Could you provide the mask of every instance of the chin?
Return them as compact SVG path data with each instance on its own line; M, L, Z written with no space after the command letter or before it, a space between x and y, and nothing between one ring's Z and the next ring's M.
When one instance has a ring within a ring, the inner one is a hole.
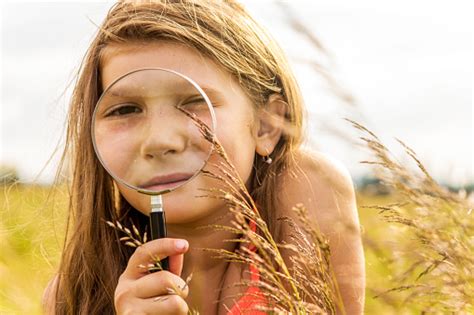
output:
M163 202L167 223L168 224L187 224L194 223L201 225L212 224L216 217L218 217L222 215L221 211L226 207L226 205L214 199L203 197L196 198L190 201L188 198L185 200L180 200L177 198L169 198L168 201L165 195Z
M189 224L200 220L202 215L203 214L196 213L192 213L189 211L179 211L165 210L166 222L169 225L176 225Z

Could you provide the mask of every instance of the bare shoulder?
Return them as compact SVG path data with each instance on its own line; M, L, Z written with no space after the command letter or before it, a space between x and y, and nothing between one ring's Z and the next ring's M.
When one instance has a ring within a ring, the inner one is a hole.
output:
M313 216L324 234L333 234L338 225L358 225L357 209L355 205L355 193L351 177L347 169L341 162L334 158L321 152L299 151L294 155L294 165L289 169L280 175L279 187L278 187L280 199L279 215L292 216L291 208L298 203L303 203L308 210L310 216Z
M296 215L291 209L300 202L306 207L309 218L328 239L331 250L331 263L336 276L347 314L362 314L364 302L365 280L365 263L355 193L351 177L348 171L342 163L327 155L317 152L299 152L295 154L293 166L280 175L278 190L279 194L279 205L276 216L285 216L294 218L298 222ZM291 241L289 236L292 232L288 225L283 224L280 228L280 241ZM290 253L283 252L284 259L288 262Z
M58 279L58 275L55 275L49 282L45 289L43 293L42 302L43 306L44 314L54 314L55 312L55 302L56 290Z

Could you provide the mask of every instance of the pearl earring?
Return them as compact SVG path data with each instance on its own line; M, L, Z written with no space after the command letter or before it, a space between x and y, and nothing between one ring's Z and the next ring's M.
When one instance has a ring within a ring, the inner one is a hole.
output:
M266 156L262 156L263 161L268 164L271 164L273 161L271 157L269 156L268 151L269 150L265 150L267 151L267 155Z
M273 161L271 157L267 156L263 157L264 162L268 164L271 164Z

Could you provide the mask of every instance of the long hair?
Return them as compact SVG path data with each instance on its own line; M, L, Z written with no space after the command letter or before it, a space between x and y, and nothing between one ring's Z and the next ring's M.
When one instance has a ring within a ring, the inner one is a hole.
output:
M293 151L302 142L302 97L283 52L262 27L258 25L241 5L231 0L163 0L159 1L120 2L112 7L90 46L82 63L72 97L69 113L66 146L62 161L69 159L72 175L70 193L69 214L65 245L59 269L55 309L57 314L114 314L114 291L120 275L133 251L121 245L116 231L105 226L104 220L131 222L143 229L147 219L144 215L134 209L117 193L112 180L100 164L94 153L90 128L93 111L101 92L100 81L100 64L104 48L111 44L165 40L177 42L194 48L216 62L236 78L256 109L263 108L270 94L279 93L287 104L286 120L292 127L290 132L285 132L271 155L273 162L268 165L256 154L250 188L250 192L274 236L278 234L276 220L273 214L277 200L275 189L278 174L291 165Z

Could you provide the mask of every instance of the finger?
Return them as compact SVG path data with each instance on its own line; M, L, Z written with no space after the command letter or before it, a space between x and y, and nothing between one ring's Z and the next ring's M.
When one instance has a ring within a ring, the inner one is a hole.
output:
M165 295L167 296L162 296L145 299L140 300L140 306L143 311L147 314L160 315L187 315L189 310L188 306L184 299L178 295Z
M132 288L132 294L137 297L142 298L149 298L158 296L163 295L173 294L177 294L185 298L187 297L189 291L188 286L184 280L178 276L168 271L160 271L158 272L149 274L140 278L140 279L133 281Z
M130 258L126 269L124 275L126 278L137 279L148 273L145 267L157 260L160 260L164 258L185 253L188 249L189 245L187 241L181 239L163 238L159 239L153 240L142 245L137 248Z
M184 299L178 295L162 295L164 296L153 297L145 299L135 298L131 301L125 305L116 306L116 310L117 314L136 314L159 315L187 315L189 310L188 306Z

